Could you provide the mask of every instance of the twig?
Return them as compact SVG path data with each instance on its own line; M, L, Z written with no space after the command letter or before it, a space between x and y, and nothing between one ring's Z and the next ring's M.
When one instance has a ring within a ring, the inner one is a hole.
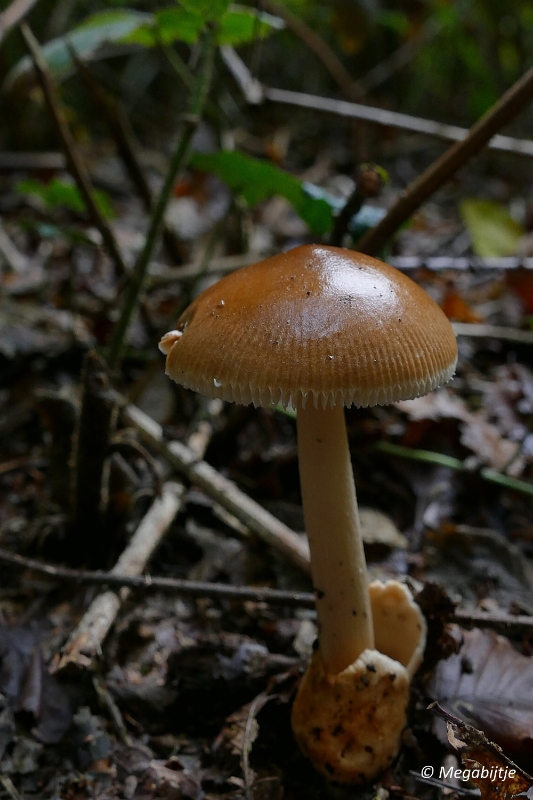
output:
M361 104L266 86L255 79L246 65L232 47L226 46L220 48L222 58L243 92L248 103L255 104L268 100L279 103L337 115L347 118L358 119L411 132L433 136L450 141L461 142L470 135L468 130L461 127ZM488 146L493 149L518 155L533 156L533 141L501 135L490 134ZM495 130L504 125L504 121ZM528 73L521 80L527 78Z
M394 256L387 259L388 263L403 271L415 270L423 268L434 271L455 270L461 271L470 270L496 270L533 269L533 258L529 257L524 258L516 257L484 258L473 256L462 257L444 256L423 257L419 256ZM147 289L153 289L177 282L188 282L197 278L201 267L201 261L174 268L165 268L156 274L149 276L147 283ZM254 253L248 253L242 255L224 256L212 259L204 270L206 274L226 274L247 265L254 263L264 257L264 254Z
M63 148L68 166L93 222L101 234L105 246L114 262L118 276L126 275L127 270L118 246L110 227L101 214L95 201L91 181L84 165L77 152L74 140L67 125L64 113L59 101L54 84L45 61L41 53L39 43L25 22L21 24L21 31L29 51L51 115L53 120L58 138Z
M245 795L246 800L254 800L253 787L255 776L253 771L250 766L250 755L254 740L257 736L254 732L254 724L256 716L263 707L273 697L264 692L262 692L254 698L250 705L247 716L244 731L241 758L241 765L243 774Z
M7 793L12 800L24 800L23 797L16 788L12 781L10 777L2 774L0 777L0 782Z
M67 163L63 154L58 152L38 152L0 151L0 170L5 171L32 171L49 170L58 171L66 169Z
M277 590L266 587L241 586L219 583L159 577L148 574L129 576L112 572L78 570L44 563L0 548L0 562L26 569L42 574L54 579L84 585L109 586L147 591L159 591L185 596L244 602L250 601L301 607L314 608L314 594L305 592L297 592Z
M294 564L306 573L310 573L309 548L306 540L297 534L244 493L231 481L222 475L205 461L197 460L189 448L177 441L165 442L162 427L134 405L127 405L123 410L124 418L139 431L140 437L157 450L183 475L204 490L266 543L281 552Z
M433 777L428 777L409 769L409 774L413 776L418 781L423 783L441 789L439 790L447 789L452 791L456 795L475 798L480 798L480 793L478 789L469 789L454 785Z
M406 447L392 443L383 441L376 444L375 449L381 452L400 457L446 467L457 471L475 473L460 459L431 451ZM509 489L533 496L533 484L504 474L494 469L482 466L477 472L483 479Z
M456 609L449 620L461 625L486 626L500 630L505 633L512 632L517 635L533 635L533 617L525 615L500 614L496 615L485 612Z
M354 190L335 220L334 225L329 240L329 244L335 246L342 246L344 237L348 230L350 222L353 216L358 213L366 199L377 196L381 188L381 177L378 171L375 167L369 165L360 169L356 179L356 185Z
M498 131L513 119L533 97L533 67L516 82L470 130L466 138L451 147L426 170L403 192L384 218L376 227L368 231L357 244L358 250L370 254L377 253L390 236L410 217L415 210L486 145Z
M1 43L6 34L23 19L26 14L31 10L38 1L39 0L14 0L0 15L0 43Z
M358 119L419 134L423 134L450 141L461 142L468 136L468 130L461 127L374 107L297 92L269 87L262 87L264 99L287 105L296 106L338 115L347 118ZM533 141L508 136L490 134L490 148L496 150L518 155L533 157Z
M496 338L501 340L524 344L533 344L533 331L528 331L500 326L495 326L486 324L468 323L459 323L453 322L452 326L457 336L461 336L477 338Z
M103 642L113 624L122 603L129 594L130 590L124 587L119 594L109 590L100 594L94 599L53 664L54 671L62 670L69 666L85 669L93 669L95 660L101 655ZM161 497L156 499L138 527L130 542L119 558L110 574L121 576L139 576L142 572L170 526L181 505L183 496L183 485L167 481L163 487Z
M119 740L125 745L129 747L133 744L125 724L121 713L113 697L109 691L101 674L94 674L92 680L93 684L99 700L101 704L108 712L111 718L117 732Z
M468 130L461 127L361 104L266 86L255 79L246 65L232 47L226 46L220 48L222 57L248 102L254 104L268 100L279 103L337 115L347 118L357 119L412 132L432 136L450 141L461 142L469 137L473 129ZM533 156L533 141L491 133L488 138L488 146L492 149L519 155ZM513 92L518 85L527 78L529 72L509 91ZM492 109L489 114L508 96L508 91ZM505 121L496 126L496 131L512 118L508 117Z
M158 577L148 574L129 576L109 572L78 570L53 565L13 553L0 547L0 562L46 575L51 578L83 585L112 586L147 591L160 591L185 596L244 602L251 601L294 607L315 608L315 595L309 592L296 592L272 589L268 587L242 586L212 582L208 582ZM455 609L450 616L448 621L464 625L483 625L500 630L517 634L533 634L533 616L505 614L494 615L486 612Z
M475 256L432 256L428 257L414 256L395 256L387 259L390 264L401 270L411 270L423 268L436 271L449 269L454 270L512 270L520 268L527 269L533 269L533 258L529 257L522 258L517 256L505 257L484 258Z
M163 222L164 215L176 178L187 162L193 137L200 122L204 106L210 87L213 69L216 40L214 30L209 29L204 36L203 45L203 59L199 69L190 106L190 113L184 117L181 133L164 182L154 208L144 247L139 256L126 290L121 313L112 333L109 351L109 363L113 370L119 365L127 331L133 314L136 309L142 292L149 263L154 251Z
M350 100L357 102L363 98L364 92L356 80L355 81L334 52L322 38L301 19L297 17L279 3L272 0L261 0L261 4L267 11L280 17L284 20L288 28L293 31L318 58L333 78L345 96Z
M5 231L1 221L0 222L0 263L3 259L9 268L14 272L18 274L22 274L27 271L29 265L27 259L15 246Z
M206 265L203 264L203 258L196 262L184 265L177 268L171 268L165 269L158 274L150 276L147 281L147 287L150 289L158 288L175 282L196 280L203 269L203 274L221 273L222 274L228 273L240 268L259 261L264 255L251 252L246 254L238 255L226 256L210 259Z

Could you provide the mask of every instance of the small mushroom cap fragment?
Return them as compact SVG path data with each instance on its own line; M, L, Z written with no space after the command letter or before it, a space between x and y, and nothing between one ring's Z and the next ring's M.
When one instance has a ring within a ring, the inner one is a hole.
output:
M425 620L406 587L394 581L385 583L375 582L369 587L376 632L376 643L385 651L365 650L355 662L338 674L327 674L319 649L314 653L309 666L301 681L292 711L292 725L295 737L303 753L309 757L316 769L330 780L347 784L356 784L370 781L389 766L399 751L402 731L405 726L411 678L422 658L426 632Z
M167 374L176 382L207 395L243 404L306 403L309 397L317 408L341 405L372 406L424 395L451 378L458 357L454 333L443 311L414 281L380 260L349 250L321 245L304 245L232 273L200 294L179 318L176 332L164 339L163 348L167 355Z

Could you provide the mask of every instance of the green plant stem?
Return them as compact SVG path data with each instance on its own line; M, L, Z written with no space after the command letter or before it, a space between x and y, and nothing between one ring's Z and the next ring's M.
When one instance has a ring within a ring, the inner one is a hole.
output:
M431 451L410 448L388 442L379 442L374 448L379 451L400 457L447 467L461 472L472 472L465 463L460 459ZM479 471L479 475L485 480L519 492L533 496L533 484L504 474L488 467L482 467Z
M191 142L200 121L210 86L213 71L215 48L215 30L209 29L203 39L203 62L196 80L189 113L184 117L182 130L163 185L154 207L149 228L144 247L138 258L132 275L127 287L120 315L111 335L108 360L111 368L116 369L119 365L127 333L132 316L137 307L144 285L148 266L151 259L162 227L164 215L173 187L180 172L186 164L189 155Z

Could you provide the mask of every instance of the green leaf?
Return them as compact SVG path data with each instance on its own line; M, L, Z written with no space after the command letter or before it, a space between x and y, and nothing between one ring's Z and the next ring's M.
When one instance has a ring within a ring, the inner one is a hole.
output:
M124 41L141 45L145 47L153 47L161 43L167 45L177 41L182 41L188 44L194 44L198 39L205 23L201 16L183 9L175 7L158 11L152 18L140 27L129 34Z
M288 173L268 162L255 159L235 151L221 151L214 154L194 154L191 160L191 166L204 171L213 172L227 184L229 188L245 200L248 205L252 206L275 195L280 195L288 200L302 219L306 222L312 232L318 235L326 233L332 227L332 209L324 199L315 199L305 192L301 182Z
M228 0L187 0L176 6L163 9L153 14L127 9L99 12L89 17L68 33L43 45L40 50L55 80L60 82L72 73L74 67L70 52L71 47L84 62L111 55L126 45L154 47L162 43L168 45L179 40L192 45L198 40L207 22L215 20L218 24L217 42L224 45L236 45L265 37L275 30L283 29L284 23L280 18L242 6L234 5L228 10ZM33 69L32 61L27 55L12 68L6 78L4 88L11 89L16 81L29 75Z
M125 39L128 43L133 43L148 47L152 47L161 43L169 45L176 41L182 41L192 45L196 42L205 26L206 20L197 13L177 7L162 10L156 13L154 18L130 33ZM232 6L222 17L218 28L217 41L219 45L237 45L265 37L274 31L284 28L284 22L278 17L241 6Z
M55 80L62 80L72 71L73 66L69 48L71 46L84 61L94 59L97 53L106 45L123 42L129 34L143 26L146 22L153 19L153 15L126 9L112 11L105 11L94 14L63 37L54 39L42 46L42 54ZM32 71L33 65L30 57L23 57L10 71L5 81L5 88L11 88L15 82Z
M18 183L16 189L20 194L39 198L47 210L59 208L67 208L78 213L83 213L85 209L85 204L77 186L55 178L46 183L33 179L28 179ZM101 190L95 190L94 198L101 214L106 218L111 218L115 215L109 196Z
M216 41L221 45L237 45L264 38L275 30L282 30L285 26L284 21L280 18L264 12L259 12L254 9L242 6L232 5L222 19Z
M519 240L525 233L523 227L512 218L504 205L490 200L466 199L460 205L460 212L464 223L471 237L473 249L476 255L483 257L503 257L516 254Z
M206 22L214 22L219 21L228 8L229 0L179 0L181 6L187 11L189 11L201 17Z

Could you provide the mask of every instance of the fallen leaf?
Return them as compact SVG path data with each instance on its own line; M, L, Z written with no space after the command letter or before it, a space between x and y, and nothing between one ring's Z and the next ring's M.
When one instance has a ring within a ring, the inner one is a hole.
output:
M483 321L483 318L474 311L463 297L453 288L447 292L441 305L442 309L448 318L459 322L472 323L478 323Z
M533 758L533 658L522 655L515 650L508 639L491 631L476 629L469 631L456 628L456 634L463 639L461 650L438 664L429 688L430 695L447 711L479 728L515 758L527 759L529 764Z
M464 769L462 773L464 780L466 770L470 779L481 791L481 800L513 800L516 796L533 797L533 778L507 757L498 745L487 739L482 732L471 726L463 723L439 707L436 713L446 722L448 742L459 752Z
M519 242L524 233L524 228L512 218L505 205L490 200L466 199L460 205L460 212L466 227L471 236L473 249L475 254L482 257L503 257L513 255L517 252Z

